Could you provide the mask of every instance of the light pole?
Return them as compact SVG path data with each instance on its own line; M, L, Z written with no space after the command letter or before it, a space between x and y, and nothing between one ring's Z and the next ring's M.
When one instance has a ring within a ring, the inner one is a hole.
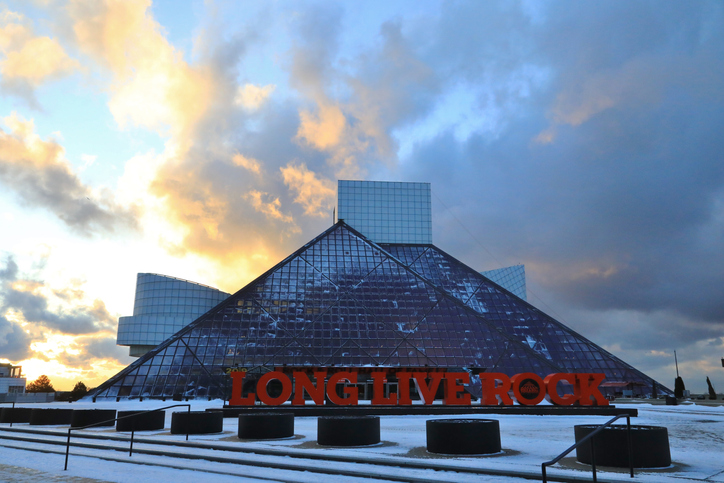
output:
M678 362L676 354L676 351L674 351L675 358L676 370L677 374L677 378L679 378ZM724 364L724 358L723 360L723 366Z

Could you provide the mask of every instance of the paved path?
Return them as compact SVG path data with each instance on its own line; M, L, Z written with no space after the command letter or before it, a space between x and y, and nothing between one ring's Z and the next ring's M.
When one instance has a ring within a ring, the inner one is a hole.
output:
M67 475L62 475L54 474L34 469L2 464L0 464L0 483L36 483L40 481L45 482L62 482L85 483L109 483L104 480Z

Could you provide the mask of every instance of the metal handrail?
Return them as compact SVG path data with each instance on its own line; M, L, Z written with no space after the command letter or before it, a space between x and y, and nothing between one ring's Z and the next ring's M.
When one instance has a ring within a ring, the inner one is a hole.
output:
M627 422L628 456L630 473L630 477L634 478L632 451L630 414L619 414L590 433L570 447L554 459L541 464L542 474L542 482L547 483L546 467L555 464L565 456L585 442L590 440L591 461L593 482L597 483L595 456L593 444L593 437L617 420L626 416Z
M91 424L86 426L73 428L72 427L68 429L66 448L64 471L67 471L71 435L71 431L74 430L86 429L92 427L102 425L112 421L116 422L119 420L138 416L136 412L134 414L107 420ZM190 414L191 404L177 404L175 405L168 406L147 411L138 411L141 412L155 412L177 407L183 406L188 408L188 413ZM129 453L129 457L132 456L134 435L135 433L135 424L132 424L132 426ZM187 424L186 441L188 441L189 432Z

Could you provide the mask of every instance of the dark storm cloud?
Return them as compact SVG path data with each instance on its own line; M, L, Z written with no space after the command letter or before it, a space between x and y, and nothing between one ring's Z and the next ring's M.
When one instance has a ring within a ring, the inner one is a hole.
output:
M479 259L474 242L466 245L446 236L459 230L452 215L466 223L499 257L528 263L528 275L552 288L570 303L593 310L673 311L698 321L724 322L724 303L719 288L724 280L724 213L724 142L720 127L724 122L724 101L721 88L724 77L724 44L720 27L724 25L721 4L705 2L683 5L671 2L608 2L601 4L553 2L531 16L512 8L469 3L444 11L428 62L440 64L436 71L462 73L472 79L491 69L504 78L530 62L549 74L548 79L516 100L524 109L507 115L499 133L478 133L461 142L447 131L417 146L403 178L433 180L433 191L450 205L450 213L440 208L438 220L447 225L436 242L456 253L459 246L472 260ZM490 27L474 33L471 26L481 19ZM702 337L716 336L716 329L696 332ZM464 48L462 40L477 39Z

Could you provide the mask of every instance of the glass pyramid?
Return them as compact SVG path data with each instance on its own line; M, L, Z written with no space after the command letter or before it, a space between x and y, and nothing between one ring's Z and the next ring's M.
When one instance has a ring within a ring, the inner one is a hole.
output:
M231 383L226 370L240 367L257 374L283 367L390 367L472 369L506 373L534 372L542 377L553 372L597 372L606 374L606 382L634 384L670 394L670 390L432 245L377 245L341 221L95 389L95 397L229 397Z

